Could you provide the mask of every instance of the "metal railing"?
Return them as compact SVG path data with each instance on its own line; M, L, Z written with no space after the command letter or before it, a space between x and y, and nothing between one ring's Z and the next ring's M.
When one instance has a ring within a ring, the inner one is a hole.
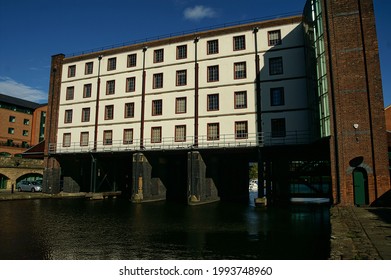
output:
M196 139L190 135L181 141L177 141L174 137L168 137L157 139L146 138L141 143L140 139L124 142L123 140L99 141L96 144L92 141L82 144L80 142L62 143L49 143L49 154L74 153L105 152L120 152L145 150L149 151L158 150L175 150L206 149L241 148L286 145L290 145L307 144L311 142L311 134L307 131L294 131L292 132L286 132L283 136L270 133L256 133L248 134L238 138L236 134L226 134L212 139L206 135L200 136Z

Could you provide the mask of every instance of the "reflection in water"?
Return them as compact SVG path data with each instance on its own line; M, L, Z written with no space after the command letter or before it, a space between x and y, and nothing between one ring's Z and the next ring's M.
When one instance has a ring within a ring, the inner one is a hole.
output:
M319 206L298 206L286 208L257 208L253 206L220 202L212 204L193 207L165 202L145 204L133 204L124 200L87 201L80 199L10 201L0 203L0 259L176 259L327 259L329 255L329 245L330 229L328 208Z

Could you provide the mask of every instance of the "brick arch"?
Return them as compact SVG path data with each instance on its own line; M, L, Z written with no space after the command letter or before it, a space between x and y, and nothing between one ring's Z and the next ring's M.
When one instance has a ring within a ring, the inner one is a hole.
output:
M1 174L8 178L7 184L6 185L6 189L11 189L12 185L16 186L17 180L21 177L28 174L39 174L43 176L43 169L34 169L14 168L0 168L0 174Z

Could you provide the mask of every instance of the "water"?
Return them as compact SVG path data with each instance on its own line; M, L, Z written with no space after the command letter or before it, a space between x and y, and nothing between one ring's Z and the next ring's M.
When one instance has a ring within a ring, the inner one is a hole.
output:
M95 201L89 201L82 199L44 199L40 200L10 201L0 202L0 259L87 259L91 260L130 259L274 259L327 259L329 255L329 244L330 232L329 211L327 207L306 205L267 209L239 204L221 202L193 207L176 203L162 202L146 204L134 204L122 199Z

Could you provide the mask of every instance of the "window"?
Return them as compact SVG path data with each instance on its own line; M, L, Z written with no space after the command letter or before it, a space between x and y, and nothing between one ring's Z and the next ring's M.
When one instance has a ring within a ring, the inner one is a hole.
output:
M89 62L85 64L85 75L92 74L93 72L93 62Z
M240 92L235 92L234 102L235 106L235 109L238 109L247 108L247 92L245 91L238 91Z
M177 125L179 126L175 126L175 142L182 142L186 141L186 126L184 125Z
M175 110L176 114L186 113L186 97L178 97L180 98L176 98L176 105Z
M285 137L286 135L286 130L285 119L283 118L279 118L281 119L272 119L271 122L272 137Z
M208 55L213 54L217 54L219 51L219 46L217 38L216 40L213 40L207 41L207 53Z
M103 133L103 145L112 145L113 137L112 130L105 130Z
M235 122L235 138L238 139L247 139L248 137L248 125L247 121L238 121L240 122Z
M153 77L153 87L154 89L158 88L162 88L163 86L163 73L157 73L159 74L154 74Z
M177 47L177 59L183 59L187 58L187 45L182 45Z
M268 34L268 42L269 46L281 45L281 34L280 30L275 30L273 31L269 31Z
M116 68L116 59L115 57L113 58L109 58L108 61L107 69L108 71L115 70Z
M74 87L67 87L66 92L66 100L73 100L74 98Z
M71 145L71 133L64 133L63 136L63 147L70 147Z
M217 94L209 94L211 95L207 95L207 110L210 111L215 111L219 110L219 95Z
M8 134L14 134L14 128L8 128Z
M92 89L92 84L85 84L84 87L83 94L83 98L89 98L91 97Z
M237 50L244 50L246 48L245 43L245 36L243 35L241 36L237 36L233 38L234 40L234 48L232 48L236 51Z
M137 54L130 54L129 56L128 54L127 61L127 67L135 67L137 63Z
M152 127L151 130L151 143L161 143L162 130L161 127Z
M124 129L123 138L123 144L133 144L133 129Z
M180 70L176 72L176 85L178 86L182 86L187 84L187 70Z
M162 115L162 100L153 100L152 103L152 116Z
M213 66L208 66L207 69L207 80L208 82L212 82L219 81L219 66L217 65Z
M154 53L154 63L159 63L164 61L164 49L157 49L159 50L155 50Z
M27 130L23 130L23 136L28 136L29 135L29 131Z
M112 120L114 116L114 105L106 105L105 108L105 120Z
M276 57L274 58L270 58L269 61L269 74L272 75L276 75L283 74L283 64L282 57Z
M131 77L126 79L126 92L134 92L135 90L135 85L136 81L135 77Z
M110 95L115 93L115 80L109 80L111 81L107 81L106 88L106 95Z
M207 140L219 140L219 123L210 123L208 124L207 125Z
M76 73L76 65L72 65L68 67L68 77L75 77Z
M30 124L30 120L28 119L24 119L23 124L25 125L29 125Z
M65 116L64 123L72 123L72 119L73 111L71 110L65 110Z
M125 118L133 118L134 116L134 102L130 103L126 103L125 106Z
M270 91L270 102L271 106L279 106L284 105L284 88L282 87L278 87L280 88L271 88Z
M15 123L16 117L14 116L9 116L9 122L14 123Z
M89 132L81 132L80 137L80 146L88 146L89 140Z
M90 120L90 108L83 108L82 111L82 120L80 121L85 122L89 122Z
M241 79L246 78L246 62L241 62L237 63L234 63L234 79Z

